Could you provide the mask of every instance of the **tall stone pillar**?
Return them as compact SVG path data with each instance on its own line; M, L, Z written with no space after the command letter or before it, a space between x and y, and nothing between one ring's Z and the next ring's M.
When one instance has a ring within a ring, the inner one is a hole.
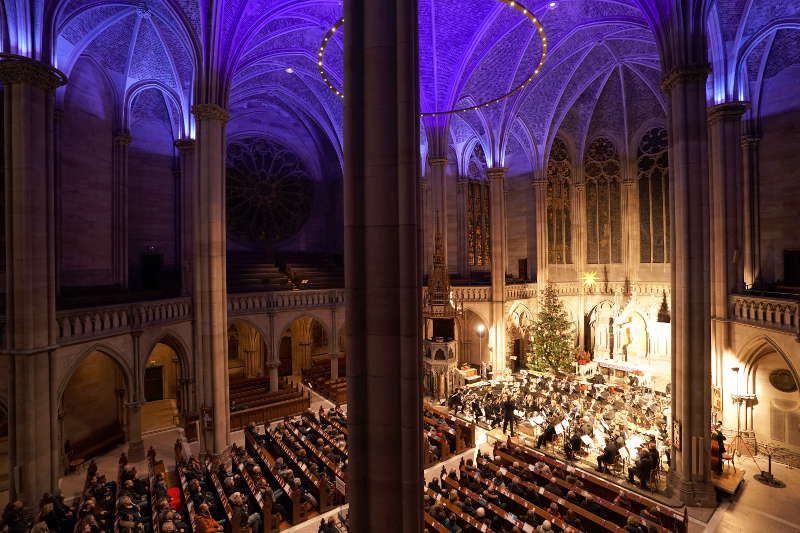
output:
M266 365L268 372L269 388L269 392L277 392L279 389L279 372L278 374L279 363L274 361L269 361Z
M193 286L192 271L192 254L193 250L192 227L192 194L195 151L195 140L188 138L178 139L174 144L179 153L179 196L178 200L179 212L179 229L177 233L180 243L179 249L180 253L178 264L181 270L181 293L185 296L190 295Z
M713 259L710 264L711 288L712 351L713 357L712 375L717 386L723 386L724 371L722 367L725 351L731 348L731 325L728 320L728 294L743 289L743 270L741 266L741 217L740 208L742 204L741 183L741 152L739 144L741 136L741 118L748 108L748 104L743 102L729 102L712 107L708 112L710 199L710 252Z
M536 277L540 292L544 288L548 281L548 246L547 223L547 181L538 176L532 183L534 198L535 226L536 250Z
M635 282L638 276L639 252L639 233L640 223L639 219L638 182L632 169L629 169L629 173L622 182L621 213L623 214L622 229L623 262L624 260L626 281L630 283Z
M582 178L582 171L579 164L573 173L576 177L571 203L573 220L573 259L578 277L582 272L593 269L587 265L587 230L586 185Z
M0 59L0 80L3 84L4 154L6 255L5 336L2 355L9 358L9 458L11 499L19 498L31 506L45 492L55 489L59 470L59 450L56 393L52 378L52 352L56 344L55 297L55 265L53 145L54 90L67 81L63 74L40 62L17 57Z
M746 288L750 288L758 282L760 277L760 238L759 215L759 147L760 137L751 135L741 137L743 179L742 188L743 259L743 282Z
M710 264L708 151L706 113L706 80L709 70L705 65L672 69L661 82L669 103L670 161L670 200L672 227L670 256L672 264L671 290L672 328L672 392L673 446L671 457L672 484L686 505L715 506L715 495L710 479L710 398L711 394L710 349Z
M377 531L415 533L423 529L421 502L423 485L421 435L421 276L418 240L419 127L417 37L417 0L350 0L344 6L348 29L345 33L345 145L352 148L345 151L345 254L347 301L348 413L349 455L359 459L349 463L347 485L351 532L362 533Z
M129 130L122 129L115 132L112 139L112 268L115 283L125 289L128 285L128 153L132 138Z
M336 307L331 307L331 333L329 341L330 370L330 380L338 380L338 356L339 352L338 345L338 336L336 318Z
M127 410L126 417L126 439L128 443L128 459L133 462L144 460L145 454L142 434L141 411L141 406L145 401L143 388L144 378L143 358L141 352L141 336L142 332L140 329L132 333L133 383L129 385L128 393L131 401L125 405Z
M54 261L55 267L55 288L57 296L61 294L61 276L60 267L63 263L62 258L62 229L60 216L62 212L61 192L62 188L63 168L62 160L63 148L63 128L64 110L61 108L55 108L53 116L53 154L54 162L53 166L55 203L54 204L54 241L55 257Z
M431 172L428 179L432 186L434 201L434 214L436 219L432 222L435 229L440 224L442 244L446 255L448 248L448 234L447 230L448 224L447 194L446 171L448 160L446 157L429 157L429 163Z
M423 275L427 275L431 271L433 258L433 250L432 239L433 233L432 229L435 225L435 221L431 222L431 193L429 181L423 178L419 178L418 182L419 190L419 200L418 200L420 216L419 221L419 236L422 242L421 249L423 256L422 261L424 262L423 271Z
M468 227L467 215L468 216L467 206L469 179L460 177L457 180L457 256L458 274L461 279L469 279L470 273L469 268L467 243L468 239L467 235Z
M490 218L491 230L490 234L491 250L491 288L492 318L493 324L491 329L493 336L492 364L495 373L505 369L506 364L505 325L505 316L504 309L506 262L507 255L506 244L505 198L504 185L504 177L508 168L489 168L486 172L489 180L490 198Z
M191 109L197 120L197 136L195 170L192 192L193 208L193 293L195 358L202 364L203 371L198 373L198 386L202 394L202 408L211 416L212 424L204 424L201 433L201 448L204 453L220 454L229 446L230 421L229 414L227 323L225 205L225 126L230 114L223 108L214 104L197 104Z

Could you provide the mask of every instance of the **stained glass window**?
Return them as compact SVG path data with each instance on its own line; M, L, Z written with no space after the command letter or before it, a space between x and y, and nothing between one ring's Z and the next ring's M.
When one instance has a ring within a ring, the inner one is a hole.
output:
M621 167L617 150L613 143L608 138L598 137L589 145L584 158L584 170L586 182L587 236L587 263L594 264L621 263L622 259L621 234Z
M552 264L572 264L571 208L570 191L571 168L569 157L565 143L560 139L556 139L552 146L547 168L547 219L548 261Z
M653 128L644 135L639 145L637 158L640 216L640 262L645 263L669 263L669 208L667 132L662 128Z

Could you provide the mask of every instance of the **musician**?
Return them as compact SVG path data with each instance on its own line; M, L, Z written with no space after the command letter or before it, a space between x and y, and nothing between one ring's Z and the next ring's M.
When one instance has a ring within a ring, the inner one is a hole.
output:
M555 426L555 418L551 416L548 420L548 424L544 431L537 440L536 448L540 448L544 443L550 442L554 440L556 435Z
M514 412L516 409L516 404L511 395L507 395L502 405L503 413L503 432L505 435L508 424L510 424L511 428L511 437L515 436L514 435L514 430L515 416Z
M598 466L597 471L609 473L608 465L613 464L616 460L619 454L619 447L615 439L609 439L605 447L603 454L597 456L597 460Z
M581 436L576 430L568 440L565 440L564 449L565 455L568 461L574 460L575 454L581 450L582 443Z
M641 488L646 489L651 473L654 467L651 456L645 447L640 447L638 450L638 458L634 466L629 468L628 479L631 484L635 483L634 476L639 478Z
M723 463L722 458L725 451L724 441L726 440L725 435L721 432L722 422L718 422L716 427L712 428L712 439L716 441L718 445L718 454L719 460L711 463L715 465L715 471L718 475L722 475L722 469Z

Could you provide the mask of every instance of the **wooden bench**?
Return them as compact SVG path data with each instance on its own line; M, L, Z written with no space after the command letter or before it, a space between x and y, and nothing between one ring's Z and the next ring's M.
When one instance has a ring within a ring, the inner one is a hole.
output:
M238 509L234 510L231 505L214 470L214 465L210 459L207 459L205 465L208 479L210 479L216 491L217 497L225 513L226 517L225 529L226 533L242 533L241 528L241 516Z
M300 503L299 493L286 483L276 470L275 465L275 460L264 447L259 444L249 430L245 430L246 449L247 453L261 464L265 476L271 483L273 490L277 489L281 489L284 494L283 500L286 504L285 506L290 515L286 519L290 524L294 525L299 523L305 519L305 514Z
M251 423L261 424L265 424L272 421L301 413L310 407L310 395L305 391L300 397L287 400L268 405L261 406L234 412L230 414L230 426L232 431L244 428Z
M198 527L194 505L189 489L188 481L183 471L184 463L182 443L179 438L174 445L176 470L178 476L183 502L186 509L189 520L189 524L193 533L200 533Z
M273 520L272 509L272 499L265 499L261 493L257 488L245 465L241 460L241 457L246 455L246 451L239 448L234 443L232 446L232 467L238 470L248 488L251 497L255 500L262 518L262 533L272 533L278 530L278 524Z

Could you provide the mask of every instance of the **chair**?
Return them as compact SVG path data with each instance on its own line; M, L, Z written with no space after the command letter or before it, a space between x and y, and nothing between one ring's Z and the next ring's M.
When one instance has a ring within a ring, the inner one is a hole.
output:
M723 465L726 463L733 468L734 472L736 472L735 462L734 458L734 454L730 452L726 452L722 454L722 456Z

